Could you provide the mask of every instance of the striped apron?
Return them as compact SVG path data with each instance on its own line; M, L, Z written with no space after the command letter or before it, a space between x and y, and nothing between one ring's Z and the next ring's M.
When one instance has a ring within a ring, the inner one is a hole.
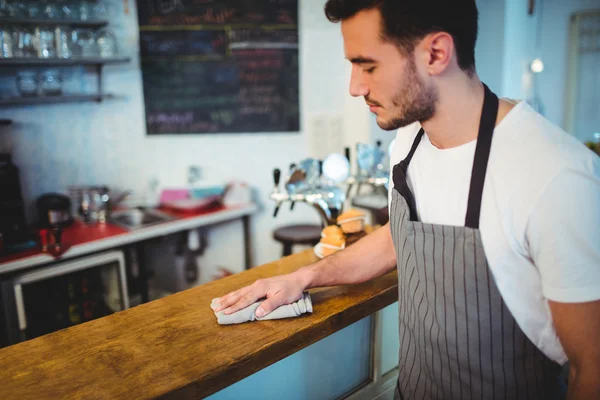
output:
M407 157L393 168L394 189L392 195L390 218L392 234L396 250L399 284L399 313L400 335L399 375L394 399L554 399L563 397L558 378L562 368L546 357L525 335L506 306L496 285L486 259L479 229L479 217L484 182L499 103L498 98L485 86L485 97L474 160L465 227L445 226L418 222L416 204L406 179L408 166L424 133L421 128Z

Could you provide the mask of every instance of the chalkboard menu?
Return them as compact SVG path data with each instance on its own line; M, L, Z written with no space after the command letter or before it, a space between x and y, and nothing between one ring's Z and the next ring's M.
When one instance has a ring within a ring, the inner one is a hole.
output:
M148 134L264 132L297 132L299 128L298 16L298 0L137 0L144 99Z

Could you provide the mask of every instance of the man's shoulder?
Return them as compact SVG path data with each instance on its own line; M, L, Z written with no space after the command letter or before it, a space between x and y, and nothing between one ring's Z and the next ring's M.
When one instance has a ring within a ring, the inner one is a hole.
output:
M490 158L490 163L494 172L513 172L517 173L512 179L537 180L551 180L562 171L566 169L574 169L593 173L598 162L597 156L583 145L579 140L536 112L525 103L519 103L496 128L494 136Z
M544 193L561 182L557 177L562 176L567 172L600 180L600 159L579 141L525 104L519 104L495 129L486 180L486 187L494 197L494 206L501 215L509 220L511 229L522 234L532 212L537 206Z

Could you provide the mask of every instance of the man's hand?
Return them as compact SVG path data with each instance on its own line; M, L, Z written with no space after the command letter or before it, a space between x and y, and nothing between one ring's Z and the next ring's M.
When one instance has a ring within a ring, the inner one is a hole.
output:
M591 399L600 399L600 347L598 343L600 336L600 301L584 303L561 303L550 301L549 303L557 333L570 362L568 400Z
M301 271L289 274L266 279L258 280L253 284L228 294L218 299L218 307L214 309L216 313L223 310L225 314L230 314L247 307L258 300L266 297L266 299L259 307L256 311L256 316L260 318L268 314L277 308L283 305L292 303L300 299L308 284Z
M389 223L347 248L314 264L304 267L290 274L256 281L255 283L217 299L219 304L214 310L218 312L224 310L224 314L230 314L248 306L263 298L267 298L256 311L256 316L260 318L283 305L293 303L301 298L304 290L319 287L362 283L383 275L396 268L396 256Z

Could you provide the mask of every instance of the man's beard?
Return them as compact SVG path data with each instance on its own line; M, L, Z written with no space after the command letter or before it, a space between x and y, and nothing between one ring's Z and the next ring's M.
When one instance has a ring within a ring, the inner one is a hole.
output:
M432 85L428 86L419 78L414 61L410 61L407 67L403 78L406 84L402 90L394 96L392 110L398 110L397 116L391 116L391 119L387 121L377 121L380 128L384 130L395 130L409 125L417 121L422 122L426 121L432 118L436 110L436 105L438 98L438 92L436 87Z

